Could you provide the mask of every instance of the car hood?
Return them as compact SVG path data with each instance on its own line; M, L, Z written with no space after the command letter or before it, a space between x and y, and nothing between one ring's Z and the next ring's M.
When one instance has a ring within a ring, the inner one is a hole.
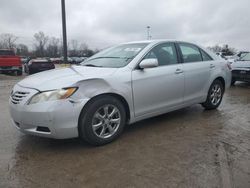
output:
M234 69L250 69L250 61L237 61L235 63L234 61L231 65L233 70Z
M40 91L44 91L49 90L58 89L66 87L69 87L80 81L89 79L98 78L103 78L111 75L118 69L116 68L105 68L95 67L77 66L74 66L67 68L53 69L55 70L46 71L29 76L18 83L19 86L36 89Z

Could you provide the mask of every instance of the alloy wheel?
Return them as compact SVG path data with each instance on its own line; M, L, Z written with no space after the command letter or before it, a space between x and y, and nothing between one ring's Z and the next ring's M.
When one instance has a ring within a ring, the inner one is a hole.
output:
M121 121L121 114L119 110L116 106L109 104L101 107L95 112L93 117L92 120L92 128L96 136L100 137L101 138L108 138L114 135L118 129L120 125Z
M222 97L222 90L219 84L215 84L212 88L210 95L211 103L214 105L216 105L221 101Z

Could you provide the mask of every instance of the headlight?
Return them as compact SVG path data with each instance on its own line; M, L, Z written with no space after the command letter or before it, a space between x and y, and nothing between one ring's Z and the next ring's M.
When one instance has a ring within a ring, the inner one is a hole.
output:
M56 90L49 91L43 92L37 94L32 97L28 104L34 104L47 101L52 101L56 100L65 99L71 96L77 89L77 88L73 87L75 88L68 88Z

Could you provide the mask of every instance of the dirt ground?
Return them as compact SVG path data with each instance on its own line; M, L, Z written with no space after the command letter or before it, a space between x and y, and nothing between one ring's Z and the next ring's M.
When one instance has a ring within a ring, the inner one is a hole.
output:
M81 142L77 139L63 140L55 140L25 135L18 132L11 124L8 108L8 98L13 86L21 77L0 76L0 187L38 187L145 187L229 187L250 188L250 85L240 83L226 91L223 101L218 110L206 111L199 105L197 105L153 118L128 126L121 137L117 141L102 147L93 147Z

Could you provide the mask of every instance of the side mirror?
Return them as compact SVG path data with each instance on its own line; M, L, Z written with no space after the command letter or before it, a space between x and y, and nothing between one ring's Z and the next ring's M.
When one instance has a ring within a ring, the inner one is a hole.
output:
M159 66L158 65L158 60L153 58L149 59L145 59L140 62L139 67L142 69L147 68L151 68Z

